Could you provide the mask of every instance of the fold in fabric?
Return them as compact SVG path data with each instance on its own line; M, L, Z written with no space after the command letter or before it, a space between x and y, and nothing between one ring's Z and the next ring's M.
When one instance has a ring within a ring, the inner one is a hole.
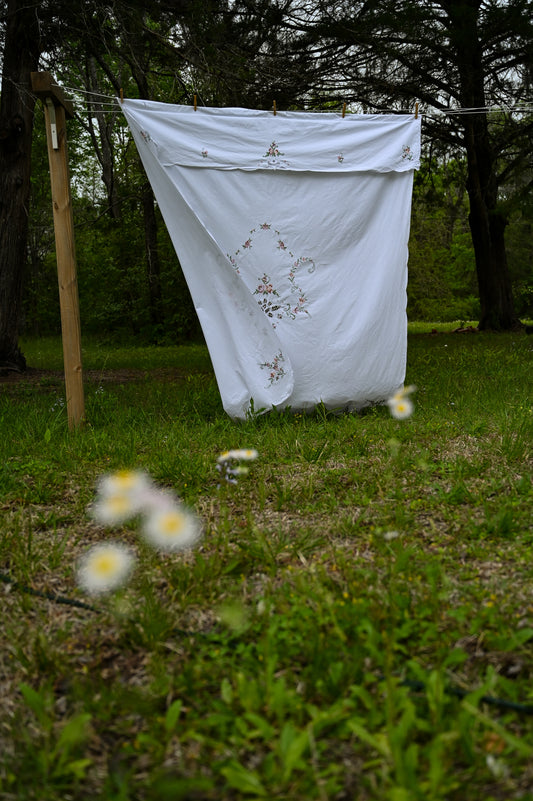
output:
M407 344L406 296L408 243L413 174L420 157L420 121L408 115L353 115L257 112L243 109L197 109L147 101L125 100L122 107L187 280L212 360L224 408L231 417L244 419L251 410L291 407L295 410L308 410L320 403L331 409L352 409L388 399L404 382Z

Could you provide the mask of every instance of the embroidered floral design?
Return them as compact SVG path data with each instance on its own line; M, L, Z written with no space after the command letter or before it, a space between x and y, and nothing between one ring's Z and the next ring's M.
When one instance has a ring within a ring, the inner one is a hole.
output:
M315 271L316 266L313 260L309 257L300 257L293 262L288 278L292 292L298 294L298 298L296 304L292 306L290 315L293 319L302 311L308 314L305 304L308 303L308 299L297 284L296 285L295 277L298 270L302 265L308 265L307 271L310 275Z
M282 364L285 360L281 350L280 349L270 362L259 363L260 368L269 371L268 381L268 385L271 386L285 376L285 371Z
M233 254L226 254L235 272L240 275L240 261L244 256L244 252L252 249L255 237L264 233L272 238L272 247L286 255L291 259L283 288L281 284L282 278L278 279L277 286L266 272L256 279L254 292L258 303L275 328L278 321L285 319L293 320L302 313L309 314L308 308L309 300L303 288L297 280L298 274L304 266L311 275L317 269L314 260L308 256L296 257L282 237L280 231L274 229L270 223L265 222L250 230L249 236L239 249Z
M258 303L264 312L269 318L273 318L275 316L281 320L283 315L279 313L281 307L279 303L274 300L274 298L279 298L279 293L274 288L269 276L265 273L259 280L258 285L253 294L261 296Z
M270 282L270 278L264 273L262 280L254 294L269 294L273 293L277 295L278 294L274 289L273 291L273 286Z
M280 158L285 155L285 154L279 150L277 143L273 141L268 148L262 159L260 160L259 165L260 167L272 169L285 169L289 166L289 162L287 160Z
M140 133L146 143L152 141L151 138L150 134L146 131L142 130L140 130Z
M208 156L208 151L207 149L203 149L201 152L201 154L203 158L207 158Z
M410 161L414 158L411 152L411 150L410 146L403 146L402 149L402 160L406 160Z
M275 141L273 141L267 151L264 155L264 157L272 156L277 157L284 155L284 153L280 152L277 145Z
M312 273L315 271L316 267L314 260L309 257L299 257L293 264L293 269L290 274L292 276L299 267L303 264L307 264L309 265L308 269L308 273Z
M337 158L337 161L342 164L344 161L344 157L343 153L340 153Z

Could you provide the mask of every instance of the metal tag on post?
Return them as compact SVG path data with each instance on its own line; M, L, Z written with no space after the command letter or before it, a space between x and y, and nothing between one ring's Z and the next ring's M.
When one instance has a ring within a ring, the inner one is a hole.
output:
M46 105L48 109L49 114L51 135L52 140L52 144L54 151L59 149L57 134L57 129L55 107L53 102L51 98L47 96L46 101Z

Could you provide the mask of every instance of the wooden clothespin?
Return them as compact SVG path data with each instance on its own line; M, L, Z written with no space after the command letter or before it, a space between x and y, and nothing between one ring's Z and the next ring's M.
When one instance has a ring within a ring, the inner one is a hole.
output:
M342 114L342 118L344 118L346 113L346 102L344 102L343 105Z
M197 96L195 93L193 99L194 107L194 111L198 110L197 109Z
M120 96L120 101L122 105L124 98L124 93L122 88L121 87L119 92Z
M273 113L275 117L277 113L276 103L275 99L273 102Z
M417 101L415 104L415 119L418 119L419 104Z

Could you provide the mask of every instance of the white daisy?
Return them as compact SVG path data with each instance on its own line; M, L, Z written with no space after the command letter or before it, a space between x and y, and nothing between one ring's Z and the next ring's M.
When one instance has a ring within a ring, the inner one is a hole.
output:
M201 534L200 524L197 518L191 511L180 505L166 503L159 508L154 508L143 523L143 534L147 542L160 551L173 552L189 548L193 546L199 538Z
M392 416L396 419L408 419L413 413L414 409L414 405L408 396L416 390L416 388L413 384L398 390L387 402Z
M225 451L218 456L217 460L218 464L230 461L252 461L258 458L258 451L254 449L233 449Z
M122 470L102 476L98 482L96 500L89 509L90 514L96 522L108 526L121 525L136 516L143 506L145 497L153 492L153 485L149 476L142 471L128 470Z
M135 558L132 551L127 547L119 543L110 542L97 545L91 548L81 559L77 571L77 582L82 589L92 594L98 594L112 591L123 585L129 576L134 566Z
M258 451L254 449L237 449L230 452L234 460L241 461L252 461L258 458Z
M393 398L387 401L391 414L396 419L407 419L413 414L414 408L412 401L407 397L402 397L397 399Z
M149 490L152 486L152 482L148 474L142 471L124 469L101 477L97 489L99 495L104 496L121 494L131 496L136 496Z
M135 517L139 510L139 504L137 499L125 493L103 494L89 508L89 512L92 518L101 525L110 526L115 526L120 525Z

